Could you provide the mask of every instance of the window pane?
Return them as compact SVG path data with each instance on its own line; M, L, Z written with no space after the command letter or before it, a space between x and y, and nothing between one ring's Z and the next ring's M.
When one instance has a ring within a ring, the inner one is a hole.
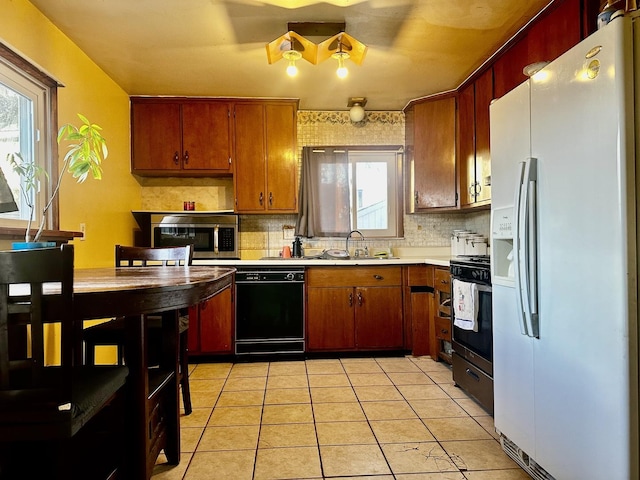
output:
M386 230L388 227L388 211L387 166L386 162L357 162L355 166L356 212L356 224L358 229L381 229Z
M33 112L33 102L28 98L5 85L0 82L0 165L14 196L15 201L19 208L19 212L9 212L1 215L2 218L19 219L27 220L30 212L27 202L34 203L34 198L27 199L22 195L20 190L21 178L12 168L7 159L7 155L19 153L25 162L33 162L33 133L34 129Z

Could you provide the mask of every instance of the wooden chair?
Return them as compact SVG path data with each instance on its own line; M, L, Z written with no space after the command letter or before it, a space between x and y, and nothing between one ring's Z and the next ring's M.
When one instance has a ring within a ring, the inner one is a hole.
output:
M0 252L0 478L114 478L121 466L123 452L121 448L124 429L124 387L129 368L122 366L80 366L72 364L76 323L73 313L73 245L64 245L60 248ZM53 344L45 335L44 326L48 323L59 323L62 329L56 340L61 352L61 365L51 366L45 364L45 343L49 349ZM61 288L60 295L43 295L46 288Z
M193 252L192 245L180 247L165 247L157 248L135 247L116 245L115 250L115 261L117 267L144 267L148 266L171 267L191 265ZM91 365L95 363L95 346L100 345L117 345L119 363L123 363L126 357L124 350L124 324L123 319L115 319L83 330L83 338L85 342L85 363ZM192 411L188 374L188 329L189 323L188 310L179 313L179 369L180 375L179 382L181 386L185 414L189 415ZM159 348L162 340L162 319L158 316L147 316L147 322L150 346ZM152 347L150 352L151 360L150 365L157 356Z

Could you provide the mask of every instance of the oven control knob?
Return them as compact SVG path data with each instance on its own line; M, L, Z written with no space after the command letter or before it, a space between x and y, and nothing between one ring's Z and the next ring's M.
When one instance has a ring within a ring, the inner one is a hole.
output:
M295 274L293 273L287 273L286 276L286 280L291 281L295 280Z

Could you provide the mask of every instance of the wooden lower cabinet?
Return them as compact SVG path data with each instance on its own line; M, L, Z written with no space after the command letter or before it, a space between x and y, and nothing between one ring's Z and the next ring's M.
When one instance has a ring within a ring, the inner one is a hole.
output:
M431 357L435 360L443 360L451 365L451 333L452 329L451 310L451 278L449 269L439 268L434 269L434 306L430 330L430 343Z
M232 288L228 287L210 299L196 306L190 307L189 312L188 349L190 355L229 354L233 353L233 340L234 314Z
M345 350L353 350L355 346L355 321L353 311L353 288L347 287L327 287L319 288L309 287L307 291L307 349L311 351L334 350L338 351Z
M403 345L403 316L401 274L401 267L314 267L307 270L307 300L306 304L307 344L307 351L337 351L401 349Z
M404 300L404 311L405 349L410 351L415 356L429 355L431 351L430 346L430 318L432 317L434 297L433 288L433 266L427 265L410 265L403 268Z

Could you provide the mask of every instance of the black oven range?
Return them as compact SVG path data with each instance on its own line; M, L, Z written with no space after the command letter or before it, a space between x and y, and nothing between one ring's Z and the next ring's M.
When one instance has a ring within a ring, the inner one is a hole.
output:
M475 398L491 415L493 411L493 393L492 302L490 268L490 256L460 256L450 261L452 300L452 344L453 350L452 361L454 383ZM461 305L462 302L469 301L470 295L465 301L462 297L472 291L472 304ZM475 318L469 319L469 310Z

